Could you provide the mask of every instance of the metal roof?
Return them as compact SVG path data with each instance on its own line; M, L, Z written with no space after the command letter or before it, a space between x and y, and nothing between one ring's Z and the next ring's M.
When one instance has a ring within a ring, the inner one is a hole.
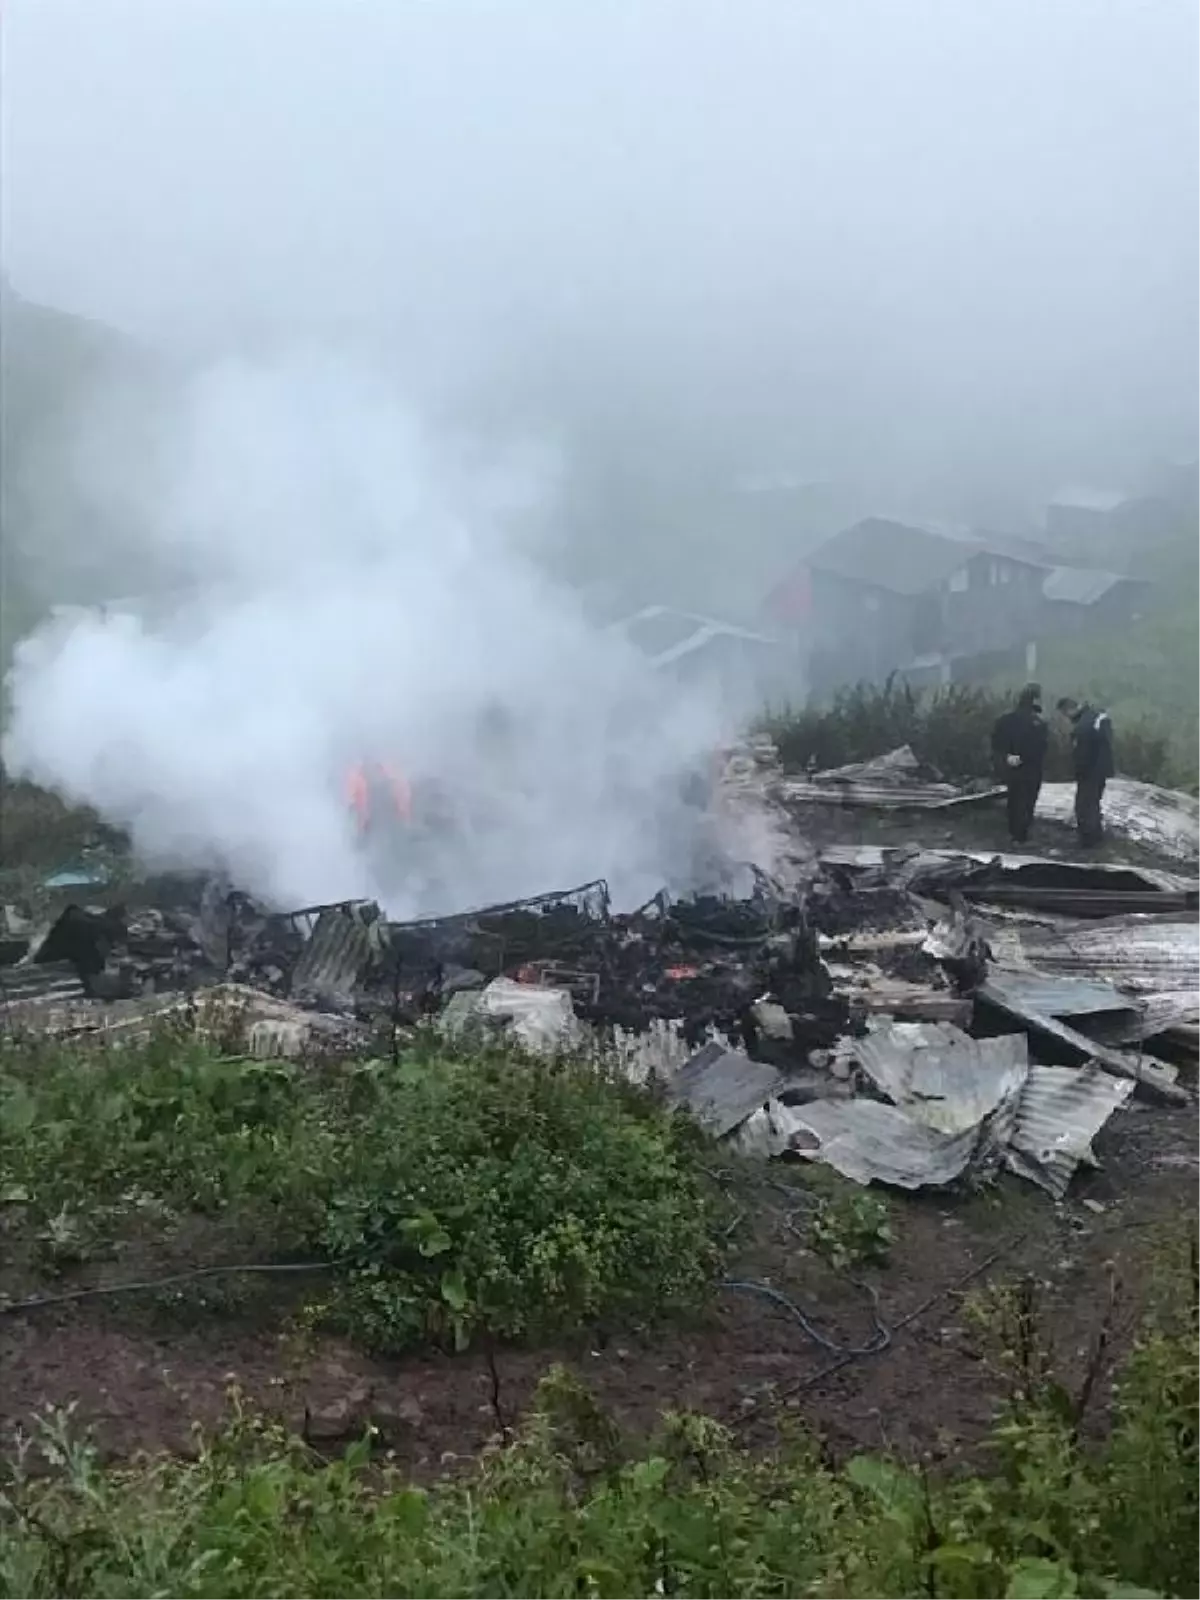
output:
M1017 959L1044 974L1106 981L1133 994L1148 995L1188 990L1200 992L1200 933L1194 920L1135 915L1081 923L1062 922L1051 925L1008 922L999 927L989 924L988 939L998 954L1004 950L1004 960Z
M1078 1164L1094 1160L1090 1143L1113 1112L1127 1101L1134 1087L1133 1081L1111 1077L1099 1067L1064 1068L1031 1064L1018 1104L1016 1122L1006 1154L1007 1164L1018 1174L1041 1186L1057 1200L1063 1199Z
M937 809L947 806L976 803L1002 793L998 788L976 793L964 791L949 783L923 781L919 775L921 768L910 747L902 746L870 761L817 772L808 778L783 777L775 783L775 794L784 802L818 803L884 809Z
M1095 603L1116 586L1137 581L1126 576L1102 570L1072 567L1055 567L1046 575L1042 590L1045 599L1054 602L1067 602L1087 606Z
M810 554L806 561L810 568L901 595L916 595L947 578L974 555L984 552L985 546L927 527L876 517L863 520L833 536Z
M779 647L775 639L734 624L697 614L679 611L664 605L650 605L612 626L614 631L621 632L636 646L649 656L653 665L659 667L667 665L710 644L716 639L733 639L771 649Z
M973 530L961 526L924 521L916 522L887 517L870 517L845 529L817 547L806 560L811 568L901 595L916 595L939 584L976 555L990 555L1036 567L1051 566L1054 558L1041 546L1018 537Z
M1194 796L1125 778L1113 778L1107 785L1104 796L1104 818L1106 827L1110 832L1147 846L1163 856L1181 862L1194 863L1200 855L1200 802ZM1074 819L1075 786L1071 783L1049 783L1042 786L1037 803L1036 817L1069 823ZM1119 760L1119 728L1117 739Z

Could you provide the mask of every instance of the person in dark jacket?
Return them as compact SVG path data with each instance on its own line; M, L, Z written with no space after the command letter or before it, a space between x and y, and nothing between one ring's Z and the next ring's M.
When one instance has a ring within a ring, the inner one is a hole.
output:
M1076 784L1075 815L1080 841L1086 847L1098 846L1103 840L1102 801L1107 782L1115 773L1112 723L1108 712L1064 696L1057 703L1057 710L1070 722L1074 773Z
M992 751L997 775L1006 787L1008 831L1015 844L1027 843L1042 782L1048 740L1048 727L1042 712L1041 687L1030 683L1020 693L1016 706L996 719L992 735Z

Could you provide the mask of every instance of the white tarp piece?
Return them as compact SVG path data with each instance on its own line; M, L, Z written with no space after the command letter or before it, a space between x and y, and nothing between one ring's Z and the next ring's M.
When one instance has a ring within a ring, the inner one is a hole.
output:
M471 1026L493 1024L502 1028L531 1053L550 1056L578 1048L587 1035L576 1016L569 992L520 983L502 977L494 980L479 992L461 992L454 995L442 1015L442 1027L451 1035L469 1030Z
M1104 822L1109 832L1149 848L1166 858L1182 863L1193 864L1200 858L1200 802L1193 796L1130 779L1117 777L1107 783L1103 804ZM1069 783L1049 783L1042 786L1036 808L1036 817L1069 824L1074 822L1075 786Z

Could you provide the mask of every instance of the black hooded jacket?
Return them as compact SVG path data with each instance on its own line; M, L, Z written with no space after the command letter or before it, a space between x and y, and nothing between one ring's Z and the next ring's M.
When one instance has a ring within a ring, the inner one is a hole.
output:
M1071 734L1074 774L1077 781L1096 781L1110 779L1115 774L1112 721L1107 711L1084 704L1072 718L1072 730Z
M1016 707L1000 716L994 726L992 736L992 752L998 777L1008 779L1018 775L1024 779L1041 781L1048 744L1048 726L1037 702L1022 701ZM1020 758L1020 767L1009 767L1007 759L1011 754Z

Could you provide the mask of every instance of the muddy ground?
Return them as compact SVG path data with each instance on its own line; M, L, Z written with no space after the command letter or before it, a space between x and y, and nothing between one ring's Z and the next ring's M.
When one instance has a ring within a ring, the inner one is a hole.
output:
M884 1351L840 1364L764 1297L722 1290L697 1326L645 1332L612 1330L564 1348L373 1359L341 1342L300 1334L293 1312L314 1286L260 1278L249 1290L222 1279L156 1294L93 1299L30 1313L0 1315L0 1433L6 1441L45 1407L75 1406L106 1455L123 1456L148 1448L189 1449L193 1422L212 1426L224 1413L230 1384L324 1448L335 1449L374 1421L384 1445L420 1478L454 1467L519 1418L537 1380L553 1359L569 1363L628 1428L648 1430L664 1408L697 1408L734 1426L751 1447L770 1446L783 1426L800 1422L821 1434L834 1459L865 1447L945 1462L975 1455L1001 1393L963 1299L983 1285L1031 1275L1039 1284L1044 1326L1068 1374L1083 1371L1116 1282L1118 1298L1097 1406L1102 1408L1110 1369L1127 1348L1162 1236L1182 1229L1196 1216L1196 1112L1139 1105L1116 1115L1096 1144L1103 1169L1079 1175L1063 1207L1013 1178L969 1197L890 1197L894 1238L890 1265L868 1273L892 1341ZM784 1225L789 1202L771 1188L746 1189L737 1175L732 1194L746 1216L734 1236L730 1276L765 1280L786 1292L832 1340L859 1344L873 1331L868 1295L819 1261ZM39 1285L45 1293L213 1259L213 1239L177 1240L172 1260L147 1236L120 1262L82 1268ZM31 1278L12 1258L0 1272L0 1299L31 1291ZM819 1186L831 1176L806 1167L799 1177Z

